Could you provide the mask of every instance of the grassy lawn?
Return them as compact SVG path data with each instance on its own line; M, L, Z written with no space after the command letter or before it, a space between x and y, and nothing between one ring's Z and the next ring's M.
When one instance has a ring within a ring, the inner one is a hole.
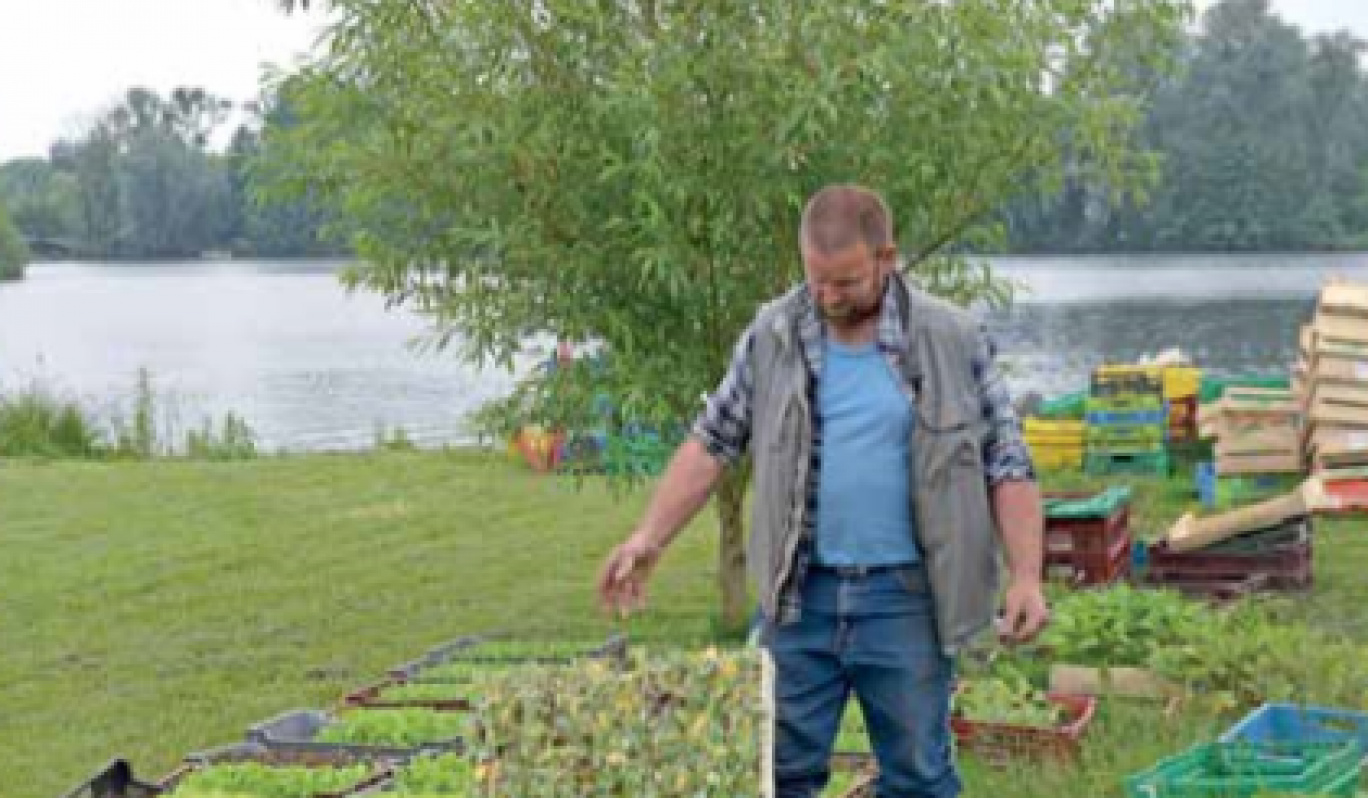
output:
M622 627L599 616L591 590L601 558L635 520L645 494L615 499L603 485L537 477L500 456L465 453L390 454L294 457L219 464L168 461L125 464L0 462L1 682L9 688L0 724L7 798L56 795L115 754L131 757L141 774L159 775L189 751L240 739L245 726L292 707L322 706L433 645L464 633L502 629L528 639L601 639L621 629L637 639L693 645L712 638L714 523L710 512L672 548L654 582L652 611ZM1151 707L1115 703L1104 708L1079 771L1038 768L1002 774L966 760L967 796L1120 796L1120 778L1223 728L1230 718L1166 717ZM1303 620L1368 642L1368 520L1339 520L1320 527L1315 596L1297 606ZM1158 535L1190 499L1181 480L1138 482L1139 531ZM1074 486L1078 478L1050 477L1047 487Z

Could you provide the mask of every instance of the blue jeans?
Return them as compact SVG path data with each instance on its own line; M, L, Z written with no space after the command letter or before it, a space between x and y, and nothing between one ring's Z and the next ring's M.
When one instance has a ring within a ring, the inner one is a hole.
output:
M932 601L921 566L858 574L840 574L820 567L809 570L804 584L801 620L784 626L765 620L762 641L774 658L776 695L775 762L776 798L810 798L819 795L829 779L832 748L847 701L852 691L859 702L880 773L876 788L877 798L953 798L961 793L961 783L953 762L949 725L949 705L953 679L953 662L939 650Z

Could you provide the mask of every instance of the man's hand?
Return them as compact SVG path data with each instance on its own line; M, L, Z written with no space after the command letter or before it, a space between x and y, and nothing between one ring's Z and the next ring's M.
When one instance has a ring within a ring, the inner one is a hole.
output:
M998 632L1000 639L1010 644L1025 643L1033 639L1049 621L1050 613L1044 597L1041 582L1037 579L1013 579L1005 594L1003 615L999 623Z
M616 612L621 618L646 606L646 582L661 554L661 549L640 532L636 532L612 550L601 571L598 588L601 604L606 614Z

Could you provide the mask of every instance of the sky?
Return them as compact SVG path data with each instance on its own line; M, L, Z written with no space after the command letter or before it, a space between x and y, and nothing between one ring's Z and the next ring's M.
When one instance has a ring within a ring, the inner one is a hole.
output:
M256 97L263 63L286 66L311 48L323 24L320 13L283 15L273 0L0 0L0 161L16 157L45 154L55 138L74 134L118 99L129 86L142 85L166 95L178 85L198 86L237 102ZM1284 18L1314 33L1347 28L1368 40L1368 3L1363 0L1274 0L1274 9ZM1200 7L1210 5L1210 0L1199 0Z
M319 13L284 15L273 0L0 0L0 161L20 156L45 155L51 141L74 133L114 103L132 86L146 86L166 96L177 86L200 86L217 95L240 103L257 97L263 63L290 65L298 55L308 52L323 26Z

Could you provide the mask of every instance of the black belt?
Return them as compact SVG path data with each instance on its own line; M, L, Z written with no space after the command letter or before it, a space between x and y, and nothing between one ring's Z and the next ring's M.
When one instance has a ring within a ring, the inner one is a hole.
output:
M886 572L916 568L921 568L921 563L906 563L875 565L831 565L815 563L813 568L845 578L858 578Z

